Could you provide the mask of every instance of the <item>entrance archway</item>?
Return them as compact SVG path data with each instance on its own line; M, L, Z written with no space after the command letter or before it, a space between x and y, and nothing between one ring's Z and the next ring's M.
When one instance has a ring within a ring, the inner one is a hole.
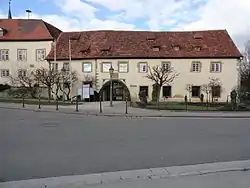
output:
M113 101L125 101L127 96L128 101L132 100L131 99L130 93L128 88L125 83L120 80L112 80L112 91ZM106 101L110 101L110 87L111 81L109 80L104 84L100 90L99 94L102 95L103 100Z

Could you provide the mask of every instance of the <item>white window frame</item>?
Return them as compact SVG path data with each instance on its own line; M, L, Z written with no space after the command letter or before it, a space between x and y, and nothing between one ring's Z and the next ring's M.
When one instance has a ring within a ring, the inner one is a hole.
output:
M27 70L25 69L18 69L18 77L21 76L22 76L26 77L27 75Z
M46 57L46 49L36 49L36 61L44 61Z
M140 62L139 65L138 69L139 73L147 73L148 71L148 63L146 62Z
M27 61L27 49L17 49L17 60L20 61Z
M112 64L111 62L102 62L101 67L102 65L102 72L104 73L108 73L109 72L109 68L113 65ZM104 70L104 65L109 65L109 66L108 70Z
M70 71L70 66L69 62L63 62L63 68L66 72Z
M210 72L215 73L220 73L222 69L222 63L220 62L211 62L211 65Z
M201 72L201 62L197 61L193 61L191 64L191 72Z
M170 69L171 65L171 62L167 61L162 61L161 64L162 68L163 68L166 69L164 68Z
M1 77L9 77L10 76L10 72L9 69L1 69Z
M0 49L0 61L9 61L9 50L7 49Z
M92 62L83 62L82 65L82 72L88 73L92 72ZM89 70L85 70L85 65L90 65L90 72Z
M128 73L129 69L129 63L125 61L126 62L121 62L123 61L119 62L118 63L118 72L123 73ZM121 69L121 65L126 65L126 70Z
M51 69L56 72L58 72L58 63L51 63Z

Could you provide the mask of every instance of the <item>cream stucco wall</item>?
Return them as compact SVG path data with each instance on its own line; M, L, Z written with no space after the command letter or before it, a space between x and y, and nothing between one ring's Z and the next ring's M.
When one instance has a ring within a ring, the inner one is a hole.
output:
M172 66L180 75L176 78L172 84L172 98L175 99L183 100L183 97L189 93L186 90L186 84L192 84L198 86L200 86L204 84L208 84L210 77L219 78L222 84L222 90L221 97L217 100L222 101L226 101L228 96L233 88L239 85L238 63L238 59L196 59L193 61L200 61L202 64L201 68L201 72L196 73L194 72L190 72L191 66L193 59L130 59L126 60L122 59L100 59L96 60L71 60L70 70L77 71L79 77L78 81L73 88L72 95L76 95L76 88L80 87L82 82L85 78L86 74L95 78L96 84L95 90L99 91L102 86L109 78L109 73L105 73L101 72L102 68L102 62L112 62L112 65L116 73L118 70L118 62L121 61L123 62L126 61L129 63L129 73L119 73L119 79L123 80L129 89L132 100L138 100L139 86L149 86L149 100L151 99L152 87L153 82L144 77L148 74L146 73L139 73L138 68L138 62L147 62L149 66L161 65L161 61L170 61ZM222 67L221 72L217 73L210 73L210 63L213 61L219 61L222 63ZM82 73L82 62L92 62L92 73ZM67 61L62 61L58 62L59 67L57 68L61 69L63 62L69 62ZM195 98L191 100L199 100ZM161 96L162 98L162 91Z
M36 58L36 49L46 49L46 54L50 53L52 41L33 41L15 42L7 41L5 42L1 41L0 44L0 49L9 49L9 61L0 61L0 70L3 69L9 69L10 73L13 77L17 76L18 69L24 69L28 70L35 69L42 67L48 68L48 63L45 59L45 61L37 61ZM17 58L17 49L27 49L27 61L18 61ZM0 84L9 83L9 78L1 77L0 75ZM32 69L31 65L35 65Z

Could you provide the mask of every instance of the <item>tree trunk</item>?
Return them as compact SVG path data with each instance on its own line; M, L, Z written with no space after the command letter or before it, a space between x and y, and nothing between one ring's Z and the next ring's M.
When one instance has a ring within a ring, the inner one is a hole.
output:
M157 101L159 102L161 90L162 86L160 84L157 89Z
M52 102L51 101L51 86L48 86L48 103Z
M70 100L70 96L71 90L69 86L68 91L68 93L66 93L67 100Z

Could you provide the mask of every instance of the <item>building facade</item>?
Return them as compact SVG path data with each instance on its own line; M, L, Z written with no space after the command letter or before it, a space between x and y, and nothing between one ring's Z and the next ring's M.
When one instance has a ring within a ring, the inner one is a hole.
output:
M56 50L53 48L47 57L47 61L59 69L65 68L71 71L76 71L78 76L78 81L73 85L72 96L80 94L84 99L94 98L99 97L98 94L102 96L104 100L110 100L110 94L111 90L113 100L124 100L126 96L131 100L138 100L139 91L145 90L149 100L152 98L152 85L155 83L145 77L149 73L149 69L155 66L173 67L175 71L179 74L172 83L163 86L160 95L161 100L182 100L186 94L193 101L199 101L200 94L205 93L201 86L209 83L211 79L218 79L221 84L214 94L218 101L226 101L231 91L239 86L240 82L239 71L239 65L242 56L233 42L226 30L212 30L210 31L174 32L122 31L97 31L75 32L66 32L61 34L57 41ZM111 66L114 70L111 82L109 70ZM190 85L191 89L187 89ZM56 61L53 60L56 56Z
M0 84L10 84L10 77L16 77L20 74L24 75L33 70L43 67L48 67L48 63L45 59L49 52L50 52L53 41L58 37L61 31L53 26L41 20L25 19L0 19Z

